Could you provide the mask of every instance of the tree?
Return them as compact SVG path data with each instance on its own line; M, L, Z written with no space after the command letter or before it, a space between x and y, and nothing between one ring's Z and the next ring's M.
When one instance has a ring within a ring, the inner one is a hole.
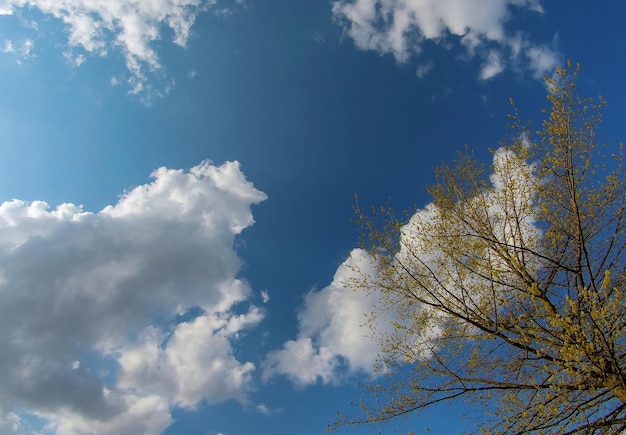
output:
M402 220L385 207L368 216L357 208L371 262L359 269L358 278L346 285L377 293L381 302L369 320L393 313L394 332L377 335L383 350L380 357L381 383L368 388L375 397L361 402L365 417L341 420L338 424L385 421L442 402L465 398L491 409L480 429L487 433L617 433L626 429L626 260L626 196L622 146L610 156L608 145L598 145L596 134L605 100L583 99L577 94L575 80L579 68L558 68L553 78L546 78L551 109L536 136L514 116L514 136L493 153L491 174L466 151L452 165L436 169L437 183L429 188L433 203Z

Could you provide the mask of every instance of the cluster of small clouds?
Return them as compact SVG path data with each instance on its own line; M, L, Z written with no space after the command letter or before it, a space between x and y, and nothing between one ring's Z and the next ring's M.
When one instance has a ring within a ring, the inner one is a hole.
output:
M405 62L414 55L419 55L427 41L447 48L458 43L470 58L477 56L481 59L480 79L488 80L498 75L509 66L520 70L529 69L536 78L550 73L559 62L559 53L549 44L534 44L520 32L506 31L505 26L515 13L520 11L540 14L544 12L539 0L335 0L332 5L332 16L359 48L392 55L400 62ZM164 27L173 31L173 43L185 48L198 13L211 9L216 16L225 17L246 6L244 0L234 0L227 4L218 4L218 0L156 0L148 2L133 0L112 0L104 1L82 0L2 0L0 4L0 15L10 15L26 8L35 8L62 21L68 30L67 49L63 52L70 65L79 66L86 60L88 55L105 56L111 51L122 50L129 76L125 77L130 93L138 96L148 103L154 98L168 93L175 84L171 79L166 79L154 43L162 38ZM5 41L3 50L30 56L35 40L27 39L19 43ZM433 69L432 61L425 60L417 69L417 76L422 77ZM37 29L37 22L22 20L24 26ZM164 82L163 86L154 85L159 80Z
M0 49L3 53L8 54L12 54L16 56L16 62L20 65L24 59L28 59L33 57L34 40L27 38L19 41L9 40L11 39L5 39L1 48Z
M153 45L155 41L162 39L164 28L169 28L173 33L173 43L185 48L190 35L191 29L198 14L208 10L216 5L217 0L155 0L149 1L127 0L108 0L104 1L82 0L1 0L0 5L0 15L12 15L26 8L38 9L43 14L50 15L64 23L68 32L67 49L64 54L70 64L78 66L84 62L87 55L106 56L110 50L121 50L129 73L126 80L129 86L129 92L143 98L146 102L164 92L156 88L153 83L157 77L163 77L161 61ZM223 15L244 5L243 0L235 0L234 4L221 6L216 12ZM24 24L36 29L38 24L30 21Z
M525 38L523 34L507 32L505 26L516 12L525 10L539 14L544 13L540 0L334 0L332 10L333 16L358 48L393 55L398 62L406 62L413 56L419 56L427 42L437 44L446 48L458 43L469 57L479 56L482 61L479 79L488 80L503 72L508 65L520 69L529 69L536 78L551 73L559 60L559 54L547 44L534 44ZM417 76L422 77L433 68L428 61L417 69Z
M186 171L161 168L153 172L154 181L126 192L117 202L94 214L70 203L52 209L44 202L9 201L0 205L0 345L3 349L0 366L0 430L4 433L29 433L29 415L43 422L45 433L88 434L160 433L172 423L171 406L193 409L201 403L214 403L234 399L246 404L255 364L235 358L233 344L264 318L264 310L251 303L252 291L246 282L237 277L242 263L233 247L235 237L254 222L250 208L267 197L246 180L236 161L216 166L206 162Z

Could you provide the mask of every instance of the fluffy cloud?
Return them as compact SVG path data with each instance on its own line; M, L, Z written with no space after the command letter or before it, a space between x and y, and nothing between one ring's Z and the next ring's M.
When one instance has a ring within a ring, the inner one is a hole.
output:
M180 324L169 337L159 331L152 328L148 329L141 341L122 350L118 361L121 367L118 376L118 388L129 390L138 388L142 391L160 397L168 397L176 405L192 409L203 400L210 402L219 402L234 398L245 402L245 389L249 384L251 373L255 366L249 362L242 364L233 357L230 341L236 333L262 320L263 316L259 309L254 308L249 313L236 316L230 315L202 315L189 322ZM167 337L167 345L164 349L162 345Z
M233 248L234 238L254 222L249 208L267 197L246 180L236 161L217 166L206 162L187 171L160 168L153 173L154 181L126 192L117 203L92 214L73 204L63 204L51 210L45 202L10 201L0 205L0 345L3 349L0 366L0 425L19 428L21 411L46 419L52 432L73 434L104 433L157 433L171 423L170 405L192 408L202 401L213 402L234 399L244 402L254 364L235 359L232 346L241 332L262 320L263 311L246 303L251 291L247 283L237 278L241 262Z
M374 374L387 368L377 357L383 350L383 343L395 339L407 346L398 355L401 360L431 358L431 349L441 332L442 313L417 302L408 303L401 293L381 294L373 288L363 288L363 276L371 283L378 281L372 257L363 249L355 249L337 270L330 285L307 295L298 317L298 334L296 339L287 341L282 348L269 353L264 363L263 379L267 381L282 374L301 387L319 382L329 384L338 383L346 376L356 372ZM483 203L490 204L486 209L494 232L503 243L514 245L523 240L526 246L538 245L541 236L534 220L533 197L537 183L533 168L510 150L501 147L493 155L493 173L489 177L493 190L486 190L464 205L481 209ZM443 300L449 297L451 306L462 298L454 294L458 285L454 271L458 265L455 260L442 255L438 244L432 244L432 235L426 230L441 220L437 206L431 203L416 212L401 230L399 251L394 254L396 259L410 269L414 265L422 265L437 276L432 289ZM390 279L397 279L399 289L407 276L399 269L385 276L381 281L388 285ZM464 283L468 288L489 289L489 297L493 287L481 281ZM491 267L501 267L501 273L511 273L510 265L491 261ZM462 227L468 223L457 222L459 234L472 233L472 228ZM539 266L533 259L526 259L528 267L537 269ZM421 334L415 337L414 321L419 322ZM425 328L421 316L414 316L419 312L429 317ZM476 275L466 278L476 280ZM510 223L514 214L515 224Z
M491 243L476 248L467 255L486 259L473 265L473 273L458 273L459 257L449 255L449 246L434 240L442 240L440 222L445 221L445 235L457 234L466 241L471 234L479 232L474 226L477 220L483 219L488 222L491 233L502 244L510 247L524 246L534 252L539 252L541 234L536 224L535 198L539 181L535 172L535 167L510 149L501 147L494 152L492 170L489 179L492 188L482 190L474 196L458 203L458 209L464 212L444 214L433 202L416 212L401 230L400 249L395 255L399 263L421 276L429 277L433 275L436 279L425 278L423 282L428 282L430 293L423 297L429 299L436 305L444 300L452 306L457 306L455 300L464 299L455 292L472 288L476 294L482 293L482 289L487 289L486 297L491 297L495 287L484 270L498 271L500 277L507 276L515 283L515 271L509 263L505 262ZM524 258L524 267L533 272L539 269L536 256L529 255ZM402 267L398 276L398 283L407 279ZM453 244L452 249L457 250L457 246ZM485 249L477 255L478 249Z
M546 46L536 46L519 36L506 31L505 26L517 10L525 9L540 13L544 13L539 0L334 0L333 5L333 16L358 47L364 50L372 50L382 54L391 54L400 62L406 62L412 55L419 54L426 40L446 47L458 40L469 56L479 55L485 63L480 75L482 79L489 79L505 69L499 57L507 57L517 66L521 65L540 75L548 73L557 65L558 54Z
M367 320L366 314L371 313L375 308L378 298L376 294L367 292L362 289L354 291L350 287L350 283L360 275L358 271L367 272L370 268L370 256L362 249L356 249L351 252L350 256L337 270L330 285L318 291L312 291L305 298L303 307L298 316L299 332L296 340L287 341L282 348L269 353L264 364L263 376L266 381L277 375L284 375L300 386L316 383L319 379L324 383L336 383L346 374L357 372L372 373L376 362L376 356L380 348L370 329L364 326ZM377 333L382 333L390 324L381 318L374 325Z
M120 49L124 56L130 75L128 82L131 94L136 94L148 100L162 92L154 87L150 80L161 67L157 53L153 47L153 42L163 38L163 28L169 28L173 34L172 40L175 44L185 47L197 14L214 6L217 0L154 0L148 1L130 0L4 0L0 3L0 15L9 15L22 8L35 8L64 22L68 32L68 44L71 49L90 54L104 56L110 50ZM71 52L65 52L71 63L77 65L81 64L82 54L73 56Z

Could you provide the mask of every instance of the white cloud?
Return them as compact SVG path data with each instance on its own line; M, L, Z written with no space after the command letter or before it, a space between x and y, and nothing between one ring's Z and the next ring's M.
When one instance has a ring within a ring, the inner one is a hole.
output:
M526 54L530 62L529 68L534 72L535 77L540 78L544 76L551 75L558 64L560 60L558 55L551 49L544 45L541 46L529 47Z
M268 354L265 365L264 376L264 380L268 380L278 374L285 375L298 385L315 384L319 378L325 383L329 383L334 382L336 375L335 371L338 365L337 355L333 354L327 347L314 345L311 337L302 336L295 340L291 340L286 342L281 350L274 351Z
M6 425L23 410L48 421L50 430L65 434L120 433L158 433L171 423L169 406L195 407L200 402L215 402L233 399L245 402L254 364L236 360L232 345L241 333L261 321L264 312L248 303L251 293L249 286L237 277L242 263L233 248L234 237L254 222L249 208L267 197L246 180L236 161L217 166L206 162L187 171L160 168L153 173L154 181L126 192L117 202L96 213L85 212L80 206L65 203L51 210L45 202L8 201L0 205L0 345L4 349L0 362L0 424ZM180 315L186 315L184 322L174 320Z
M502 58L513 57L511 42L517 37L510 34L505 27L517 7L540 13L544 13L539 0L334 0L333 5L333 16L359 49L372 50L382 54L392 54L398 62L405 62L412 56L421 53L423 43L427 40L447 48L458 40L469 56L478 55L486 60L489 69L483 68L481 77L491 74L491 78L504 69L504 62L496 64L494 58L495 48ZM555 53L543 46L547 58L550 54L556 58ZM524 40L524 44L529 47L535 47L529 42ZM537 71L531 66L532 72Z
M499 74L504 70L504 66L502 62L501 58L498 52L493 50L489 52L489 53L484 64L483 65L480 74L480 78L483 80L488 80L494 77Z
M5 415L0 415L0 433L15 434L21 434L25 432L21 419L17 414L10 412Z
M31 58L35 56L33 52L35 45L34 40L30 39L24 39L18 42L6 39L3 41L3 45L0 49L3 53L16 55L17 59L17 63L21 64L22 60L25 59Z
M338 383L346 376L356 372L372 375L385 370L384 363L378 359L383 350L383 342L404 343L396 355L403 362L429 358L436 339L441 333L442 313L403 296L400 292L381 295L372 288L362 288L364 276L370 284L375 282L378 271L373 267L371 255L361 249L354 249L350 256L337 270L330 285L307 295L298 317L298 334L296 339L287 341L282 348L269 353L264 363L263 380L268 381L278 375L286 376L299 387L321 382L327 384ZM528 246L539 242L540 234L535 224L533 203L536 181L533 166L527 164L511 151L501 148L494 153L493 172L490 178L493 189L482 192L481 196L468 200L465 206L482 208L483 203L489 204L487 211L494 233L506 244L519 244L521 239ZM431 290L438 296L423 296L424 300L433 297L432 303L448 298L452 306L461 298L454 294L459 280L453 271L458 270L456 260L442 255L437 244L433 244L428 228L441 220L437 207L431 203L416 212L401 230L399 251L394 254L398 261L410 269L414 266L427 277L429 273L435 273ZM384 275L383 282L388 284L390 279L396 279L400 289L404 280L413 281L399 269ZM451 222L461 235L473 232L465 221ZM464 282L469 287L489 290L488 297L494 287L481 282ZM508 264L497 264L494 259L489 265L501 267L502 274L511 273ZM413 322L418 322L422 335L416 336ZM538 267L531 259L526 259L529 268ZM415 313L428 314L428 323L420 316ZM510 222L514 214L515 224ZM401 338L408 333L411 337Z
M269 294L266 290L262 290L264 291L261 291L261 298L263 303L265 303L269 302L270 298Z
M421 64L417 67L416 72L417 77L422 78L426 76L429 72L431 72L434 67L434 62L431 62L433 61L422 64Z
M127 0L4 0L0 5L0 15L10 15L23 8L35 8L62 21L65 25L68 33L68 46L72 49L98 56L104 56L111 50L121 50L125 59L127 68L130 74L127 80L131 93L139 95L147 101L161 93L152 83L159 75L161 64L153 43L163 38L163 28L169 28L173 33L172 42L182 47L186 46L193 25L198 14L215 5L217 0L153 0L149 1Z
M269 353L264 364L263 377L266 381L277 375L284 375L300 386L316 383L319 379L324 383L336 383L347 373L359 372L372 373L373 371L379 346L370 329L364 326L367 320L366 314L372 312L378 299L376 294L367 292L362 289L355 291L349 288L350 282L357 277L355 268L365 271L370 268L368 255L364 250L354 249L349 258L338 268L330 285L318 291L312 291L305 297L304 306L298 316L299 331L297 339L287 341L282 348ZM377 333L383 332L386 327L381 321Z
M50 421L46 426L46 431L58 434L85 435L103 434L112 435L143 434L158 434L173 423L169 410L168 402L161 397L155 395L138 397L128 393L123 398L124 411L112 418L103 420L94 420L74 413L60 412L49 414L42 413L42 417L46 418Z
M82 54L74 55L72 52L68 51L63 53L63 55L66 59L69 65L76 67L80 67L85 60L86 60L84 55Z
M544 44L538 45L534 45L523 39L519 34L509 39L508 43L510 48L513 67L518 70L530 70L534 77L538 79L552 74L557 66L563 61L562 57L558 52L556 48L558 45L558 32L550 43L551 47Z
M14 53L15 51L15 49L11 40L6 40L5 38L2 50L5 53Z
M402 266L391 271L383 280L389 280L391 276L400 292L405 288L415 291L424 303L417 302L414 295L401 298L407 308L395 319L401 326L399 334L409 333L412 340L405 340L394 350L396 358L404 362L430 357L430 349L438 347L437 339L442 331L442 322L450 319L448 313L436 307L443 305L459 312L465 309L468 300L476 306L492 308L499 311L508 307L493 303L494 292L505 295L511 291L509 286L499 282L516 283L520 272L507 256L520 255L522 245L528 252L540 252L541 233L536 224L536 190L538 183L535 167L510 149L500 148L494 152L492 172L489 178L492 188L483 188L472 197L457 201L454 212L444 211L432 203L417 211L401 229L400 248L394 257ZM540 256L526 255L523 260L524 266L531 275L540 269ZM484 235L484 228L476 229L477 221L488 222L489 235L499 243L485 241L482 237L471 237L476 234ZM466 253L457 253L460 239L471 242L473 247ZM471 271L459 266L466 260L471 261ZM441 237L441 222L445 222L445 234L452 237ZM494 283L489 277L495 274L501 279ZM415 276L419 276L420 286L415 288ZM511 251L503 253L502 246ZM422 335L415 336L418 329ZM426 318L415 314L425 314Z
M230 341L238 332L259 322L263 316L257 308L242 316L205 314L189 322L179 324L169 337L163 336L162 332L149 327L139 342L120 350L118 361L120 365L118 388L125 390L138 389L143 392L152 394L158 397L167 397L175 405L192 409L204 400L211 403L220 402L233 398L245 403L252 371L256 368L251 362L241 363L234 358ZM164 338L168 339L167 346L163 346Z
M265 415L269 416L273 413L272 412L265 404L260 404L256 406L256 410L261 413Z

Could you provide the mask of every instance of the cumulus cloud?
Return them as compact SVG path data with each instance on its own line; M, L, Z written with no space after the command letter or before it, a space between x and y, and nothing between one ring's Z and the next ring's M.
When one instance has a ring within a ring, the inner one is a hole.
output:
M550 58L555 59L559 56L546 46L536 46L521 37L506 30L506 25L516 11L524 9L540 13L544 13L539 0L334 0L332 9L333 17L342 27L358 48L393 55L398 62L407 62L411 56L418 55L426 41L446 47L458 43L470 57L477 55L483 59L485 64L479 76L484 79L493 77L504 70L505 64L497 59L515 58L513 43L524 45L523 53L532 72L546 68ZM541 56L534 50L541 49Z
M233 357L230 341L235 334L259 322L264 315L257 309L253 309L249 313L238 316L228 315L202 315L189 322L178 325L169 337L154 328L149 328L140 341L120 350L118 360L120 366L117 387L126 390L138 389L158 397L168 397L173 404L191 409L204 400L211 403L221 402L233 398L246 402L246 389L250 382L254 364L247 362L242 364ZM161 347L167 337L167 347Z
M437 279L432 281L433 294L451 292L462 283L468 288L473 286L464 280L478 280L477 287L493 290L489 280L476 273L464 275L462 280L456 274L458 259L443 252L441 246L432 240L441 234L438 225L444 218L446 223L446 234L459 234L463 235L476 234L473 219L466 217L480 215L482 219L488 220L490 230L495 238L507 246L518 246L523 245L537 252L541 234L536 225L534 203L538 181L534 165L530 164L512 150L502 147L494 151L492 171L489 180L492 188L483 190L459 204L459 208L465 211L465 220L448 215L442 217L440 209L433 202L415 213L401 231L400 248L395 255L399 262L409 268L423 268L436 275ZM490 251L483 256L488 259L485 267L502 268L502 274L513 272L507 263L500 264L498 253ZM534 256L527 256L524 261L528 270L537 270L539 266ZM483 249L494 250L493 243Z
M157 434L173 423L169 410L168 401L158 396L145 396L139 397L128 393L123 398L124 411L112 418L103 420L94 420L76 413L60 412L48 414L42 414L42 417L47 418L49 422L44 429L48 432L52 432L57 434L88 435L103 433L109 435L125 435L130 433L145 434Z
M72 49L81 51L78 55L68 54L73 60L82 53L100 56L104 56L111 50L121 50L129 73L127 80L130 92L148 100L164 92L155 87L153 82L159 75L161 64L153 43L163 38L163 30L167 28L173 33L172 42L182 47L186 46L193 25L198 14L214 6L217 0L154 0L148 1L126 0L5 0L0 3L0 15L14 14L19 9L34 8L63 22L68 33L67 45ZM78 66L82 62L72 62Z
M397 356L402 361L430 358L445 319L442 313L418 302L412 302L409 309L400 292L381 295L375 288L363 288L363 277L367 277L366 282L375 283L380 270L375 268L372 257L363 249L355 249L337 270L330 285L318 291L312 291L306 296L298 318L298 334L296 339L287 341L282 348L269 353L263 365L263 378L267 381L278 375L286 376L299 387L317 383L334 384L354 373L374 374L388 369L378 357L383 351L388 355L396 350L384 349L384 342L404 342L409 349L403 349ZM468 208L489 204L486 210L494 232L504 244L514 245L523 240L526 246L538 245L541 235L536 225L532 203L537 182L533 168L509 149L501 148L494 153L493 172L490 177L492 188L463 204ZM437 276L432 282L433 299L433 306L449 297L452 306L462 298L454 293L458 288L458 277L453 274L458 265L456 260L442 255L438 244L432 244L432 234L427 230L442 219L437 206L431 203L416 212L401 230L398 250L394 255L397 261L410 269L415 265ZM382 282L389 285L390 279L397 280L398 288L402 288L404 280L412 281L403 272L404 268L384 272ZM463 282L468 288L489 289L488 296L494 287L481 282ZM467 223L450 221L460 233L465 234L473 232ZM502 273L510 273L509 265L494 260L489 265L502 268ZM533 259L527 259L528 268L538 270L539 265ZM415 337L414 321L419 321L421 334ZM515 209L515 225L511 224L511 209ZM423 326L424 319L416 313L428 316L427 328ZM478 279L475 275L465 279ZM426 293L424 299L431 297Z
M331 283L326 287L318 291L311 291L305 298L303 307L298 316L299 331L296 340L288 340L282 348L269 353L264 364L263 377L266 381L278 375L285 375L295 383L302 386L319 382L330 384L338 383L346 374L358 372L367 373L373 372L379 345L369 328L364 326L367 320L366 314L373 311L378 300L377 294L366 292L362 289L355 291L350 288L350 283L362 272L366 272L371 267L369 254L360 249L356 249L351 252L350 256L337 270ZM381 332L388 327L383 319L379 319L377 333Z
M236 161L217 166L205 162L188 171L160 168L153 173L154 180L126 192L117 203L92 214L73 204L63 204L52 210L46 202L13 200L0 205L0 345L4 349L0 361L0 424L17 428L23 411L44 419L50 431L66 434L119 433L158 433L171 423L170 406L193 408L203 401L210 403L233 399L245 402L254 364L235 359L233 346L240 334L263 319L263 312L248 302L252 290L238 275L242 263L233 247L234 238L254 222L250 208L267 197L246 180Z

